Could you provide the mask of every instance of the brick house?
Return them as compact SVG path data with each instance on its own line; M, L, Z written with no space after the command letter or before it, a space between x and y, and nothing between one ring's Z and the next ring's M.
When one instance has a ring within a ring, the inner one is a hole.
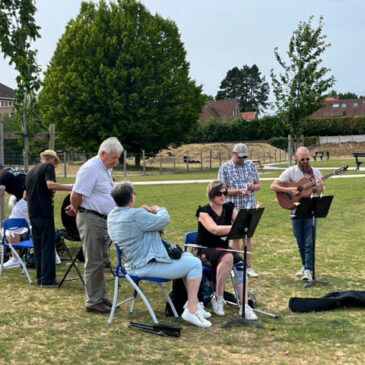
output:
M207 101L203 108L202 112L199 118L199 122L203 124L210 118L223 118L221 119L232 117L236 117L241 118L241 114L239 106L237 100L233 98L233 99L218 100L212 101Z
M310 115L311 118L326 117L346 117L346 116L350 117L360 115L365 115L365 98L357 99L342 99L326 98L325 105Z
M0 116L4 115L8 115L10 116L14 114L14 113L15 91L12 89L1 83L0 84Z
M258 117L258 113L255 111L250 111L248 112L241 112L241 115L242 119L247 120L245 121L249 121L256 120Z

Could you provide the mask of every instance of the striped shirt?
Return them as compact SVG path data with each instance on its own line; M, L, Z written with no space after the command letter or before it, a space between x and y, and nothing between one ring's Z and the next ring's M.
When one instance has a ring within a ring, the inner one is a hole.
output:
M232 159L227 162L221 165L218 172L218 179L221 181L226 183L229 189L247 189L247 184L257 182L259 181L259 177L256 166L253 162L249 160L245 160L242 165L237 165ZM228 196L226 200L234 203L236 209L248 209L256 207L256 200L254 195L254 191L248 191L248 195L240 194L232 196Z

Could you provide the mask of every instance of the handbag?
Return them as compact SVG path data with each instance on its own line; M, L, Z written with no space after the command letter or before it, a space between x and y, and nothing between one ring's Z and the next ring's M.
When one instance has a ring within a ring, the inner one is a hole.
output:
M174 243L165 241L164 239L161 239L164 246L170 258L176 260L180 259L181 255L182 255L183 251L181 248L181 247Z

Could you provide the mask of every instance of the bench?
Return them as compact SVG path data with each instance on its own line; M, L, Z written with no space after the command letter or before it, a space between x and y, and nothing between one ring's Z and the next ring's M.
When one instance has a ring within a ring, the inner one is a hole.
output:
M365 152L354 152L353 155L354 158L355 156L356 164L356 170L359 170L360 168L360 166L363 161L359 161L359 157L365 157Z
M326 159L328 160L330 155L330 152L328 151L316 151L313 156L313 157L316 162L318 156L322 161L325 154L326 155Z
M261 170L263 170L263 165L262 165L260 160L252 160L253 164L254 162L256 166Z
M189 158L189 161L187 156L183 156L184 162L185 163L198 164L202 163L198 160L190 160Z

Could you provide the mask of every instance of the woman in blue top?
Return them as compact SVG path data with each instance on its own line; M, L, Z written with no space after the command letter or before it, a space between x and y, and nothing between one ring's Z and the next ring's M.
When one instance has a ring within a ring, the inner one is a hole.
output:
M125 267L130 275L157 277L168 279L174 279L183 278L188 296L188 300L181 318L199 327L211 327L211 322L206 319L211 316L198 301L197 295L202 276L202 266L200 260L189 253L183 253L180 259L174 260L169 257L160 237L160 231L166 227L169 221L169 215L166 208L155 206L143 206L139 208L134 208L135 200L133 184L125 181L116 185L112 190L112 196L117 206L109 213L107 221L108 233L111 239L121 247L125 260Z

